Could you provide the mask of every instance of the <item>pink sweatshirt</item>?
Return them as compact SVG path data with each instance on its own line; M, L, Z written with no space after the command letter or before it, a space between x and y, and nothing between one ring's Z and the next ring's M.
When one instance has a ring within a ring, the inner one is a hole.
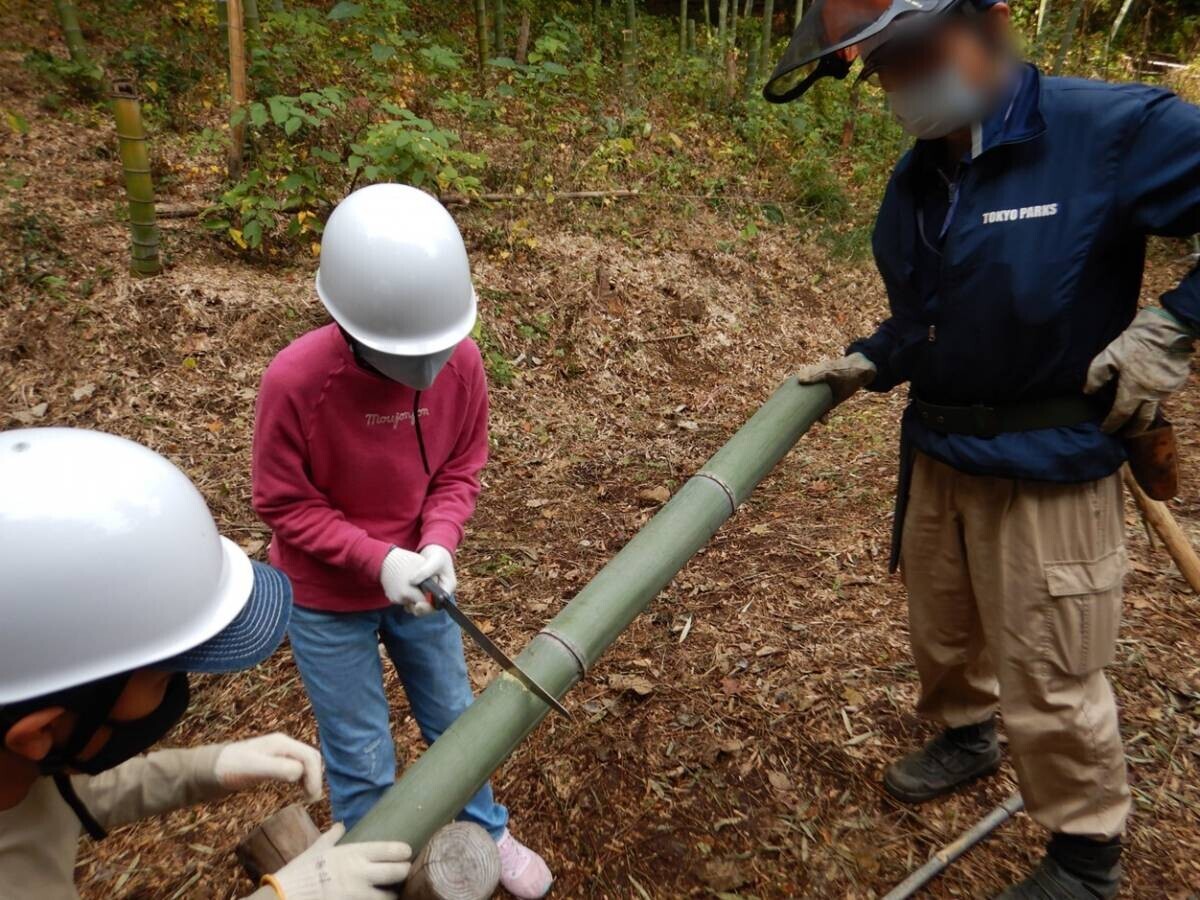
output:
M480 351L472 340L463 340L430 389L420 393L362 369L335 324L304 334L276 356L264 374L258 399L253 448L253 505L260 518L275 531L268 558L292 580L297 606L344 613L388 606L380 584L382 561L393 545L412 550L436 543L454 552L463 537L463 527L473 512L488 451L488 395Z

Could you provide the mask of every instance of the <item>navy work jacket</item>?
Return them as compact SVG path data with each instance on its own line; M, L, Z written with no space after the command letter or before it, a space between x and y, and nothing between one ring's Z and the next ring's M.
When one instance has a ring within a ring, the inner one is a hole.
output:
M945 219L928 223L929 172L935 171L941 142L919 142L898 164L889 183L874 231L873 250L888 293L891 314L872 337L855 342L847 352L863 352L879 369L872 390L887 391L907 380L914 395L931 403L999 405L1081 395L1090 361L1132 321L1138 305L1148 235L1186 236L1200 231L1200 109L1154 87L1042 76L1033 66L1025 66L1006 103L973 130L973 149L960 168L953 191L941 204ZM966 473L1058 482L1085 482L1113 473L1125 459L1120 442L1102 432L1098 423L980 437L942 434L925 427L910 408L902 425L912 446ZM1160 301L1168 311L1200 333L1200 265Z

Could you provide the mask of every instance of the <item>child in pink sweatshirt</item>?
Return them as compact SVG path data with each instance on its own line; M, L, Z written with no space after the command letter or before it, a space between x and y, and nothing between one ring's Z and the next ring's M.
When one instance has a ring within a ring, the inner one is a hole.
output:
M336 322L302 336L277 355L264 375L258 402L253 453L253 500L257 513L274 531L269 560L292 579L295 607L289 631L293 652L317 719L335 820L352 827L394 781L396 761L379 649L381 643L403 685L424 739L432 743L472 701L459 629L443 611L434 611L417 585L434 576L449 593L456 587L453 559L480 490L479 475L488 455L488 395L481 354L469 335L476 317L465 250L455 224L437 201L414 188L376 184L352 194L334 212L325 228L317 292ZM507 829L508 813L486 784L468 803L461 816L486 828L499 843L504 887L519 898L537 898L548 892L553 878L541 857L515 840Z

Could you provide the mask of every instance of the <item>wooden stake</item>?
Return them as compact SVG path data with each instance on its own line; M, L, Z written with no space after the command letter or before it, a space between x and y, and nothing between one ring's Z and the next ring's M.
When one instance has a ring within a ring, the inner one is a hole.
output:
M488 900L497 889L501 872L499 855L495 842L489 834L476 823L454 822L435 833L416 858L402 894L403 900Z
M251 880L258 883L264 874L273 874L310 847L320 836L320 832L309 816L304 806L298 803L287 807L269 818L245 838L235 849L236 857Z
M1200 560L1186 535L1166 505L1147 496L1137 483L1127 465L1122 472L1124 481L1145 519L1161 539L1180 572L1195 592L1200 593Z
M228 36L230 72L231 114L230 143L228 161L228 173L231 180L239 180L242 172L245 135L244 112L247 100L246 71L242 0L228 0Z

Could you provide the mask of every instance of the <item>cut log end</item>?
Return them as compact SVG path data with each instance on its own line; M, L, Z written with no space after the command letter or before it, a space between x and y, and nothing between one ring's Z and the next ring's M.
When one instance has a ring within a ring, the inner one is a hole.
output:
M456 822L441 828L429 841L416 858L402 895L405 900L486 900L492 896L498 887L500 876L500 858L495 842L483 828L474 823Z

